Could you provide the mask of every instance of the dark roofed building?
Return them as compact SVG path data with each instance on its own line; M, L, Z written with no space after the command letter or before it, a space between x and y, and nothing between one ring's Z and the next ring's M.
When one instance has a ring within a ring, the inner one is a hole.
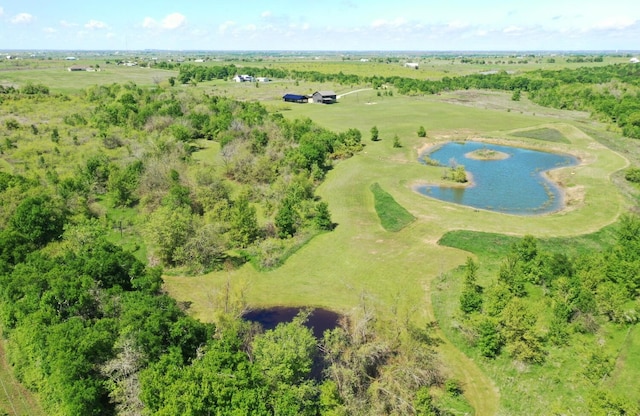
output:
M283 96L283 100L287 102L306 103L308 102L308 97L304 95L294 94L288 93L290 94L286 94Z
M337 96L335 92L331 91L318 91L313 94L313 102L316 103L331 104L337 102Z

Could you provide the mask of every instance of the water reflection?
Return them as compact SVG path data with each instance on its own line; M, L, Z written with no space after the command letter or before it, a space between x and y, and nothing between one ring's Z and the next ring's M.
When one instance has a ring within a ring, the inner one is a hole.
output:
M465 188L435 185L423 185L416 188L418 192L430 197L467 206L512 214L525 215L539 214L553 212L562 208L563 202L561 190L544 176L544 172L554 168L576 165L578 160L572 156L498 145L475 142L450 142L425 155L431 159L437 161L444 166L449 166L453 161L464 166L473 178L474 186ZM505 158L489 159L475 159L467 156L475 151L496 152L502 153ZM422 162L424 154L419 158Z

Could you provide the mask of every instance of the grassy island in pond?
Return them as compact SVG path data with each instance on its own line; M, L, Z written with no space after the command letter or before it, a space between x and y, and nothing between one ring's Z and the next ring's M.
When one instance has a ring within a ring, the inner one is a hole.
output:
M509 158L511 156L507 153L503 152L492 149L487 148L484 148L469 152L464 155L467 158L477 160L501 160Z

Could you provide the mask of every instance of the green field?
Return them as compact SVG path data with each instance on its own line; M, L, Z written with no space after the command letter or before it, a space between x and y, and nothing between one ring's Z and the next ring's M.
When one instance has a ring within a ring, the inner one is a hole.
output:
M535 399L562 382L562 371L531 367L521 371L506 357L490 363L474 355L454 329L459 282L455 271L470 256L480 258L486 268L485 280L495 268L503 250L513 238L530 234L557 248L566 245L587 250L610 238L610 226L631 207L634 191L611 185L631 160L637 162L638 147L613 150L602 144L612 134L585 114L541 107L524 98L513 102L509 93L486 91L460 91L431 96L407 96L383 94L362 86L309 83L280 80L266 84L238 84L223 80L175 87L173 91L191 88L244 100L259 100L272 112L279 112L289 119L307 117L324 127L338 132L357 127L363 134L364 150L350 159L336 162L317 192L328 204L336 230L318 235L287 259L280 268L260 272L249 263L239 268L190 277L176 275L175 271L165 276L165 289L179 301L188 302L190 314L205 321L213 321L219 291L229 282L236 288L245 287L249 307L290 306L322 307L346 313L358 307L364 298L387 320L401 319L421 325L437 320L436 334L442 341L438 349L451 377L462 381L465 397L478 415L503 414L543 414L554 404ZM550 177L564 188L566 208L550 215L522 217L469 208L424 197L412 189L418 183L441 183L441 169L417 163L423 150L447 141L470 139L572 154L580 160L580 165L551 172ZM0 85L22 85L27 82L48 84L54 92L70 93L92 85L130 81L144 87L164 86L175 72L141 68L105 66L103 71L92 73L71 73L62 62L29 69L0 71ZM640 332L635 328L626 334L611 333L612 342L620 347L615 375L610 384L620 386L631 382L640 369L637 357ZM372 70L399 75L411 70L378 63L308 61L299 63L275 62L268 65L293 65L296 69L365 74ZM282 103L281 96L288 92L308 93L331 88L343 96L333 105ZM416 75L435 78L482 70L486 67L431 60ZM219 163L219 143L202 141L193 159ZM558 351L551 363L577 372L571 357ZM0 392L0 407L10 411L16 393ZM25 144L13 158L28 158L35 148ZM532 385L513 391L514 379L521 376ZM374 125L380 130L380 141L372 142L367 134ZM376 209L376 198L388 197L386 207ZM567 391L560 390L548 400L559 401ZM401 226L384 227L402 215ZM423 125L428 137L420 139L416 132ZM18 116L20 109L8 108L6 115ZM393 136L397 135L402 147L393 148ZM6 385L16 382L10 376L0 380ZM527 64L526 70L547 66ZM390 213L390 219L382 219L381 212ZM382 192L372 192L375 183ZM80 161L68 159L70 165ZM438 243L444 238L448 245Z

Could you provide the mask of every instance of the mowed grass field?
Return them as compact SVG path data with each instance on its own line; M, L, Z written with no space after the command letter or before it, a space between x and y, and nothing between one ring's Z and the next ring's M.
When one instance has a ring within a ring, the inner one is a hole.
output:
M100 70L93 72L80 71L71 73L67 68L74 65L83 66L96 65L95 61L64 61L62 62L40 63L33 67L24 67L14 68L5 65L0 67L0 85L21 87L27 83L43 84L49 87L52 92L61 93L73 93L94 85L107 85L115 83L132 82L143 87L148 87L163 83L167 84L168 77L175 76L179 72L138 67L129 67L112 64L98 63Z

